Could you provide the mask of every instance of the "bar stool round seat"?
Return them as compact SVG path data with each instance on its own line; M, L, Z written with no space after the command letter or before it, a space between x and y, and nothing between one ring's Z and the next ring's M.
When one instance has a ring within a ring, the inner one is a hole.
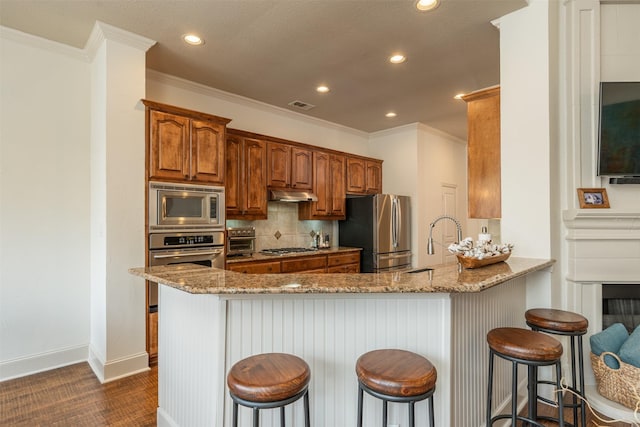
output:
M588 325L588 319L581 315L576 313L562 310L545 308L535 308L528 310L525 314L526 323L532 330L557 335L570 336L571 378L572 382L568 389L572 391L572 403L564 404L573 409L573 426L578 426L578 408L580 408L580 427L586 427L584 372L584 365L582 337L587 333ZM550 403L548 399L537 395L537 400ZM538 381L538 384L549 384L551 381ZM576 372L576 362L579 366ZM580 397L579 402L576 394Z
M227 383L233 403L233 426L238 426L238 405L253 408L253 425L257 427L259 423L259 409L281 408L281 425L285 426L285 406L304 397L305 423L306 427L310 426L308 387L310 380L310 369L307 363L297 356L281 353L266 353L248 357L239 361L233 365L227 376Z
M359 386L358 403L358 417L357 426L362 427L363 418L363 391L383 401L383 414L382 425L387 427L388 402L409 403L409 425L413 427L415 423L414 403L428 398L429 408L429 418L430 426L434 427L433 394L436 386L437 374L436 369L429 360L422 356L412 352L398 349L383 349L368 352L360 356L356 364L356 372Z
M555 385L559 391L561 387L561 357L563 353L563 348L560 342L554 338L541 333L521 328L497 328L490 331L487 335L487 341L490 350L489 365L489 376L486 415L486 427L492 426L495 421L502 419L511 419L511 424L515 426L518 420L537 426L543 427L543 425L537 422L537 405L535 384L537 380L536 369L541 366L556 365L556 380ZM492 417L493 379L494 355L512 362L512 387L511 391L512 399L511 414L500 414ZM527 366L528 370L528 412L527 417L518 415L517 402L517 368L519 364ZM558 426L564 427L562 399L558 399L559 416Z

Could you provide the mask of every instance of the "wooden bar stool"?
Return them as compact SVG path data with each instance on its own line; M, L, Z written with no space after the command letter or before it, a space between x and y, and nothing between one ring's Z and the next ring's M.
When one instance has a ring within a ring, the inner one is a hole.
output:
M570 336L570 341L571 375L572 381L571 385L568 389L582 397L578 403L578 397L572 393L572 403L565 405L573 408L573 426L578 426L578 408L580 408L581 417L580 422L580 427L586 427L586 414L585 410L583 346L582 337L586 334L588 327L588 321L584 316L572 312L554 309L536 308L528 310L525 314L526 324L533 330L555 335ZM549 403L549 400L537 395L538 400ZM549 384L551 381L538 381L538 384ZM578 365L578 371L576 374L576 358ZM578 351L576 355L576 340Z
M428 398L429 408L429 426L434 427L434 418L433 395L435 388L437 376L436 370L429 360L415 353L403 350L389 349L369 351L360 356L356 364L356 371L359 386L358 397L358 415L357 426L362 427L363 417L363 391L383 401L383 415L382 426L387 427L387 410L388 402L394 402L409 403L409 427L415 427L414 403Z
M259 409L280 408L281 426L285 427L285 406L304 396L305 426L310 427L308 386L310 379L310 369L305 361L293 355L278 353L266 353L252 356L239 361L231 368L227 377L227 382L233 402L233 417L232 426L237 427L238 423L238 405L253 408L253 427L259 427Z
M497 328L490 331L487 335L487 340L490 349L489 366L489 376L486 415L486 427L492 426L495 421L502 419L511 419L511 425L515 427L518 420L540 427L545 427L537 422L536 375L536 367L556 365L556 388L561 391L560 381L561 377L561 358L563 350L561 343L554 338L544 334L526 329L518 328ZM511 414L501 414L492 417L492 402L494 354L512 363L512 403ZM527 417L518 415L517 402L517 369L519 363L528 367L528 412ZM558 423L560 427L564 427L563 412L563 404L560 391L558 394L558 404L559 410Z

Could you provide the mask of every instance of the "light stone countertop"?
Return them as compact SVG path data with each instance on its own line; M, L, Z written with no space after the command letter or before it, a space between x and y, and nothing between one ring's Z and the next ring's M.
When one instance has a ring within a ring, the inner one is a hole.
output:
M467 293L479 292L518 277L550 267L556 262L551 259L538 259L511 257L507 261L475 269L465 269L459 272L456 264L433 266L432 272L408 273L282 274L245 274L190 264L128 269L131 274L194 294L244 294L339 293Z

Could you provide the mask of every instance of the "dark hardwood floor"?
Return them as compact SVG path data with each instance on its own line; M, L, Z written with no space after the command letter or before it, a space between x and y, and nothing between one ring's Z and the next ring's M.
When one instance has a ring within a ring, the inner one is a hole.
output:
M96 378L88 363L81 363L21 378L0 383L0 426L152 426L156 426L157 390L157 366L149 371L107 383L103 385Z
M108 426L156 426L157 388L157 366L152 367L150 371L101 385L86 362L69 366L21 378L0 383L0 426L85 426L89 427ZM589 427L601 426L626 427L631 425L624 423L604 423L590 415L587 419ZM546 405L539 405L539 415L554 415L554 409ZM565 419L570 420L570 415L567 410ZM341 426L316 426L320 427L343 427Z

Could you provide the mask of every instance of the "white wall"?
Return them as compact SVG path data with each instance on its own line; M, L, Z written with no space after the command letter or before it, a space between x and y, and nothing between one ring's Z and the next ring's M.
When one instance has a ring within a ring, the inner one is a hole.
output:
M86 359L89 339L89 123L89 66L78 50L47 42L26 44L22 42L23 34L2 27L0 34L0 208L0 380L19 375L25 371L37 371Z

